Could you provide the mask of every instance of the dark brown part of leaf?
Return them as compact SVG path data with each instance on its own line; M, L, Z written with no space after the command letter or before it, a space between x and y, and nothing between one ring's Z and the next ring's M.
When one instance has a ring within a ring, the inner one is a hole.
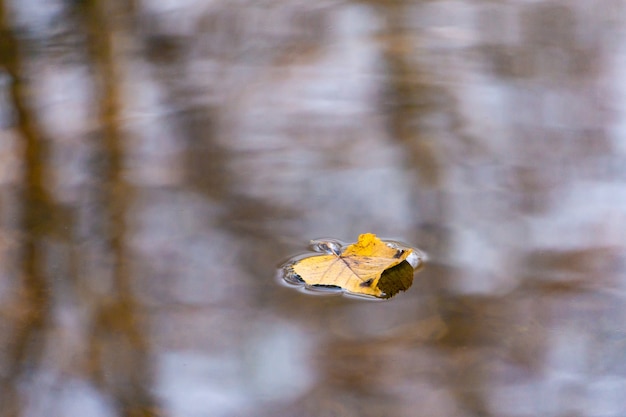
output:
M393 258L397 259L401 257L405 251L400 249L398 250L397 250L396 254L394 254Z
M405 291L412 285L414 272L413 268L406 260L397 265L384 271L378 283L378 288L386 294L381 298L389 298L401 291Z
M314 284L310 286L312 287L311 288L316 290L319 291L327 291L334 294L339 293L343 291L343 290L344 289L337 285L323 284Z
M373 281L373 279L368 279L370 280L365 281L360 284L360 287L370 287Z

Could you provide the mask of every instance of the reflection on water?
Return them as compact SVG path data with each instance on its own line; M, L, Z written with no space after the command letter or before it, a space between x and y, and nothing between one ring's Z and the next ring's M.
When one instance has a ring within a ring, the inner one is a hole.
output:
M620 1L469 2L465 1L271 2L46 2L0 1L0 414L10 416L454 416L571 416L623 417L626 409L626 264L624 255L626 230L626 74L625 11ZM365 230L415 243L429 254L429 267L416 276L411 290L385 302L371 303L343 297L313 297L275 285L275 266L310 237L329 236L349 240Z

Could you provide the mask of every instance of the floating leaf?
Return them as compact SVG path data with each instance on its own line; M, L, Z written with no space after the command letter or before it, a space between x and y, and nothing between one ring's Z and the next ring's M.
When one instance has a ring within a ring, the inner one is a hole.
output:
M320 240L311 242L313 249L323 253L293 260L283 266L283 277L288 283L303 285L314 289L343 290L353 294L383 298L389 298L398 292L408 289L412 284L414 269L424 260L411 248L402 246L396 243L383 241L373 234L367 233L359 236L358 242L345 246L335 240Z

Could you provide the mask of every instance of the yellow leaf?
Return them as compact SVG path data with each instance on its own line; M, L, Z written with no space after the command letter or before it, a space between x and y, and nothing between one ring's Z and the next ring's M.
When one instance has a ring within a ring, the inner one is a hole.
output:
M337 287L354 294L386 298L390 297L401 290L405 290L412 284L413 274L413 268L406 259L413 253L413 249L382 241L375 235L368 232L359 236L358 241L344 248L334 241L320 241L314 242L317 249L326 253L307 257L288 263L285 272L285 280L294 283L303 283L311 287Z

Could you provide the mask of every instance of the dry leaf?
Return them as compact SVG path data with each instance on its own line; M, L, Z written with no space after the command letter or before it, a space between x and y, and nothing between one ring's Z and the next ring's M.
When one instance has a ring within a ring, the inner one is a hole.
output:
M330 240L313 242L315 249L324 253L289 262L283 267L284 279L291 283L309 286L315 288L330 288L341 289L353 294L385 298L389 298L398 292L408 289L412 283L414 269L421 260L414 252L413 248L403 247L391 242L384 242L373 234L367 233L359 236L358 241L344 248L339 242Z

